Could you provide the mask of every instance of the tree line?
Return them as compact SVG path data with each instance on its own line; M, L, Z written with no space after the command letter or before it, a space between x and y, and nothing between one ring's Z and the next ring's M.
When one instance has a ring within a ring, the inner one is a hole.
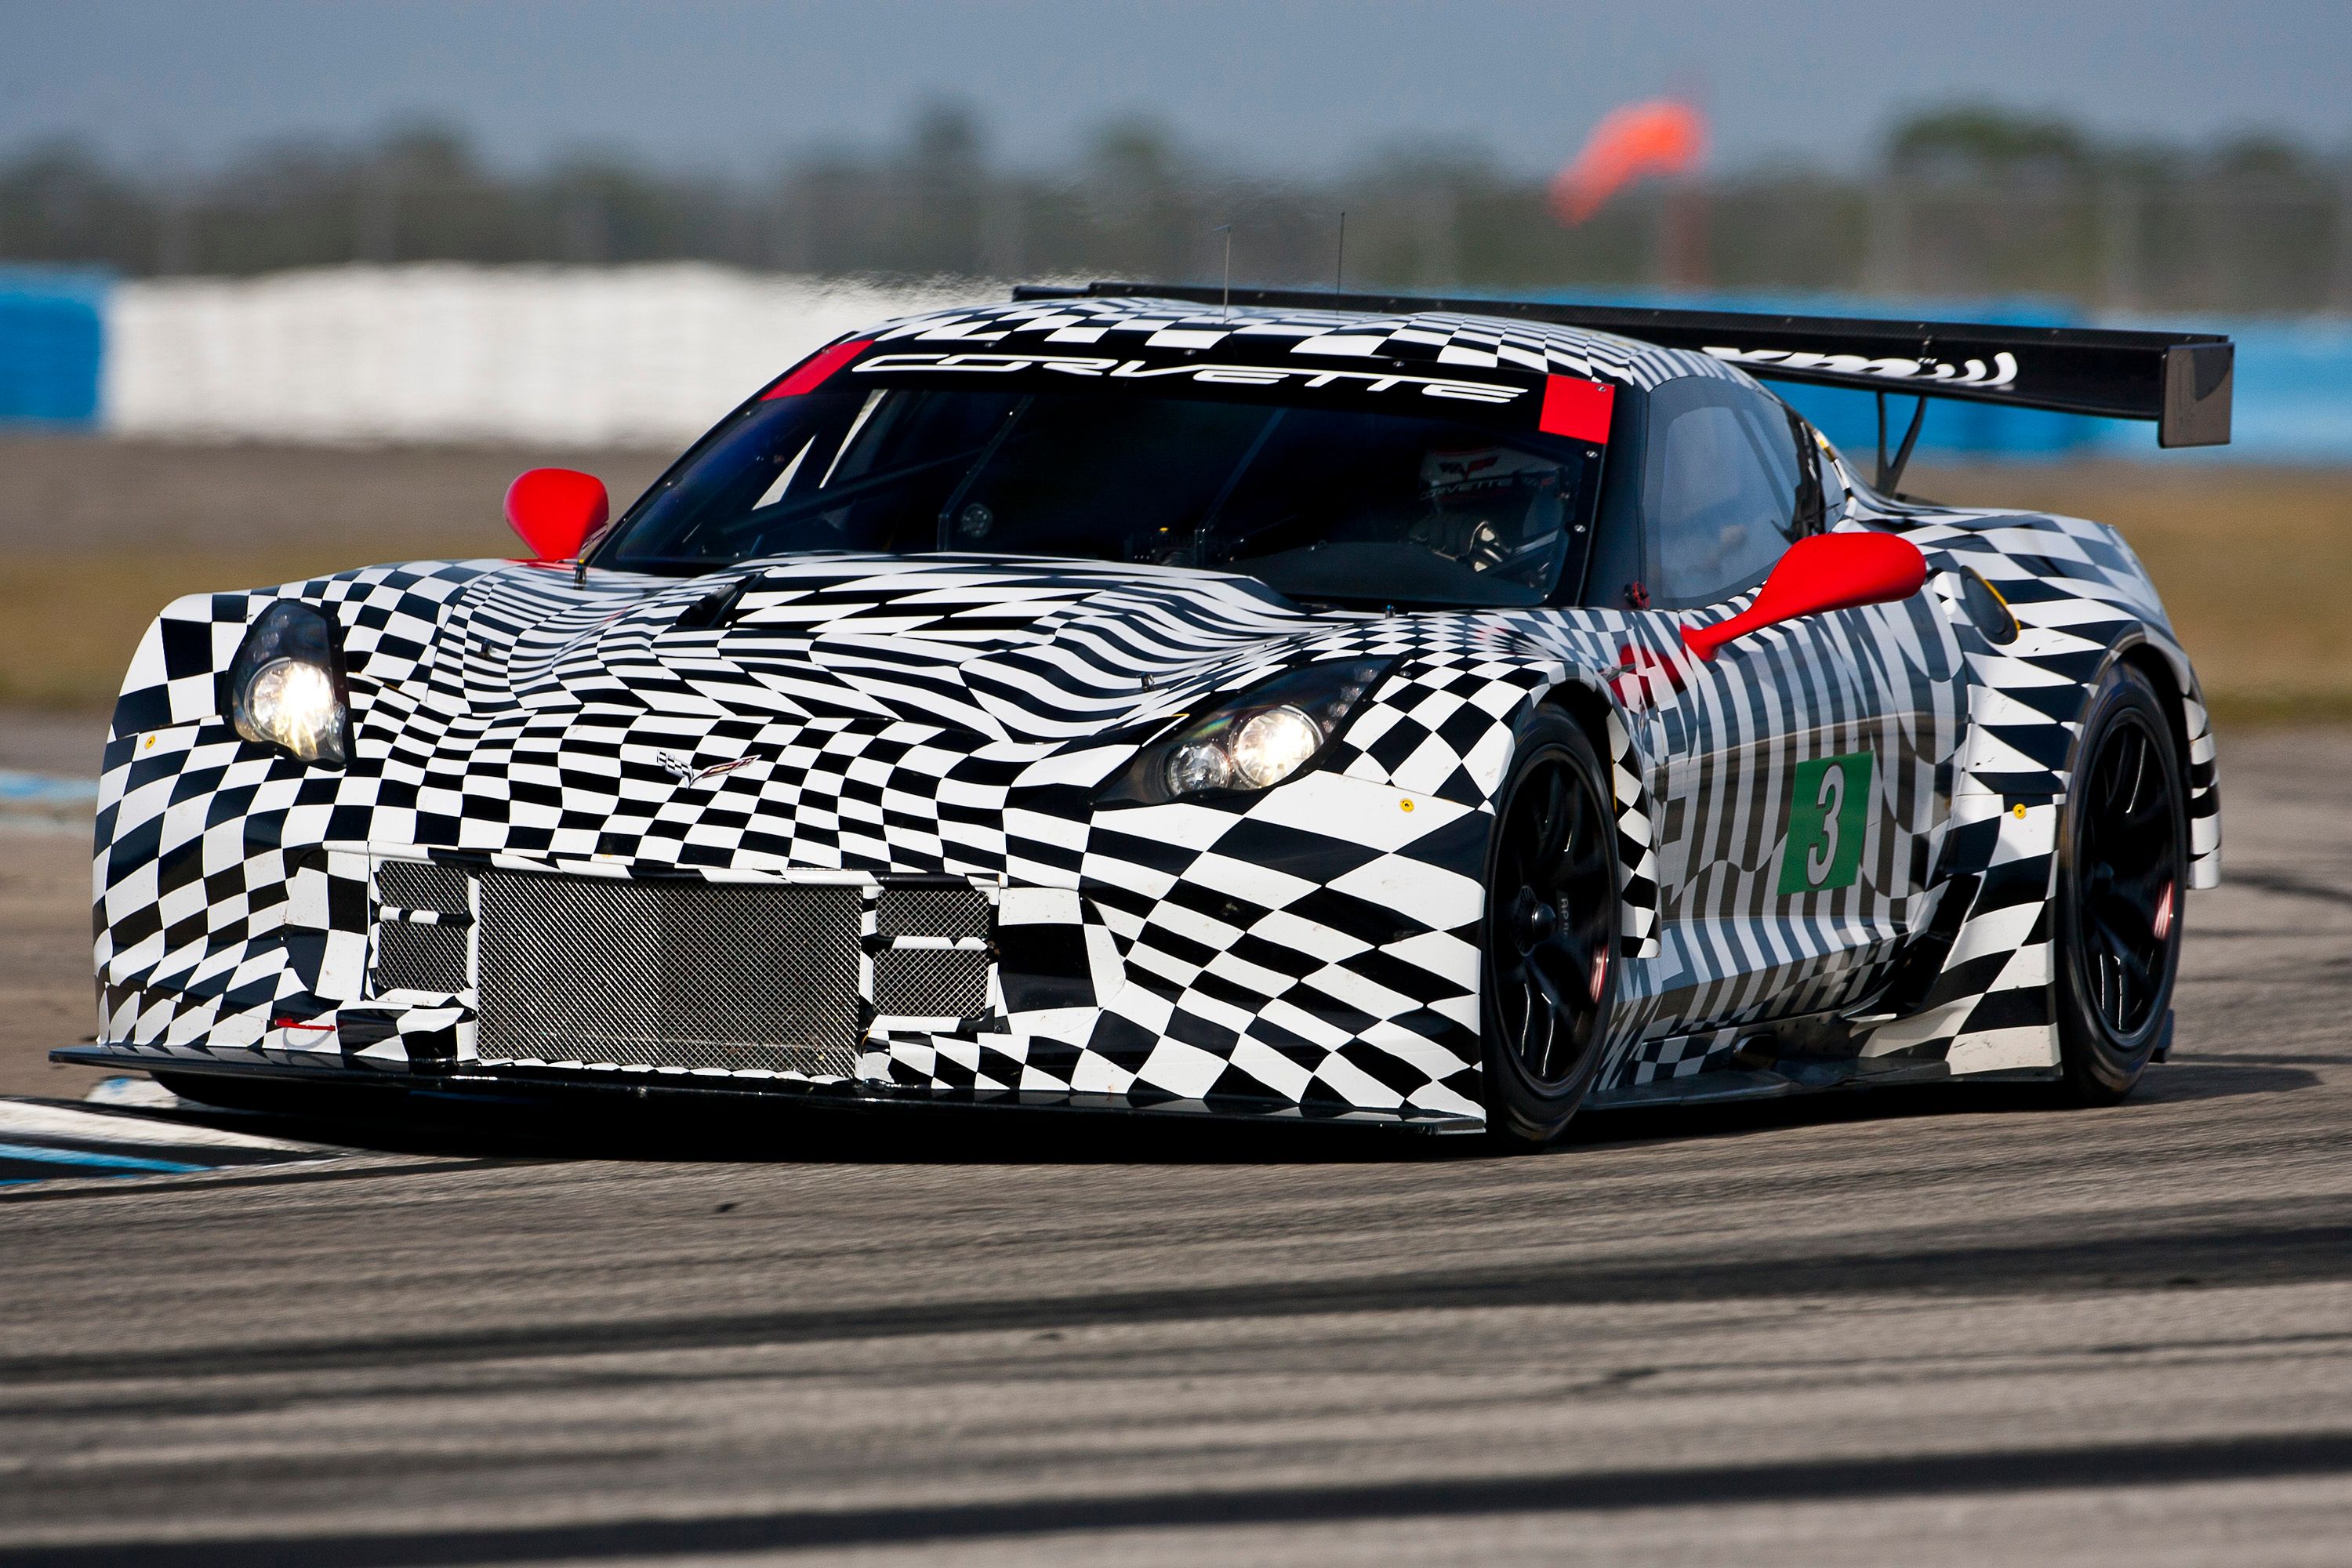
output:
M1698 288L1913 296L2040 295L2106 310L2352 310L2352 163L2282 139L2254 136L2199 147L2105 142L2063 121L1966 105L1929 110L1890 127L1868 169L1853 174L1783 166L1635 189L1573 228L1551 216L1544 180L1509 170L1476 146L1408 142L1377 151L1336 174L1308 178L1236 171L1200 158L1149 119L1102 125L1058 169L1018 169L993 156L977 116L945 103L924 108L887 143L813 151L755 178L678 174L586 153L520 174L493 170L450 127L409 125L361 143L265 145L204 174L162 176L122 166L68 141L0 154L0 261L100 266L126 275L235 275L352 262L630 263L694 259L807 274L1214 279L1231 237L1234 279L1268 284L1523 290Z

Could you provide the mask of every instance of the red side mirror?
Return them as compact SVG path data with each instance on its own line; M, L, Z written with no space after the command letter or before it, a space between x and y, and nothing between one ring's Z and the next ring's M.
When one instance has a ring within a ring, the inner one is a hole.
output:
M562 468L543 468L525 471L513 481L504 498L505 518L539 561L569 561L578 556L583 541L609 517L609 499L604 483L593 475Z
M1917 592L1925 583L1927 564L1917 547L1900 536L1871 532L1834 532L1801 539L1783 553L1747 611L1716 624L1681 628L1684 644L1701 659L1712 659L1722 646L1736 638L1795 617L1904 599Z

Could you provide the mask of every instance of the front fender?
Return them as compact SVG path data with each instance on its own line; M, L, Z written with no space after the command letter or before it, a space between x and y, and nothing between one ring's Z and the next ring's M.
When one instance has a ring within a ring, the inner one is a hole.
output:
M1562 626L1556 642L1522 631L1473 638L1460 655L1420 655L1404 663L1341 739L1329 765L1344 773L1471 806L1488 826L1513 762L1525 719L1542 704L1561 707L1583 724L1610 769L1622 873L1622 951L1625 957L1653 957L1657 952L1659 906L1657 820L1639 724L1618 692L1620 633Z

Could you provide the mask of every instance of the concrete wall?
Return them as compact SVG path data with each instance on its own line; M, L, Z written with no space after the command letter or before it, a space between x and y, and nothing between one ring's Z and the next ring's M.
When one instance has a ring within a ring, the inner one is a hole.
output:
M676 447L698 434L741 398L830 338L890 316L1004 295L1007 285L969 280L894 285L743 272L699 263L609 268L421 265L322 268L239 279L166 279L112 283L86 273L0 269L0 423L95 428L143 437L333 442L510 442ZM2115 322L2226 331L2239 342L2234 444L2219 451L2167 455L2167 459L2352 464L2352 321L2246 320ZM1920 449L1929 456L2059 460L2083 457L2158 457L2150 426L1948 403L1932 407ZM1847 450L1866 453L1875 434L1870 399L1864 394L1795 388L1790 395ZM1938 314L1991 320L2061 319L2029 302L1938 302ZM1869 314L1891 309L1883 301L1717 300L1717 305ZM1890 398L1897 435L1910 408Z
M893 287L748 274L698 264L620 268L487 268L434 264L292 272L250 279L164 279L122 283L114 292L103 381L104 427L139 437L338 441L531 441L576 445L678 445L700 433L735 404L832 337L877 320L1002 292L986 285Z

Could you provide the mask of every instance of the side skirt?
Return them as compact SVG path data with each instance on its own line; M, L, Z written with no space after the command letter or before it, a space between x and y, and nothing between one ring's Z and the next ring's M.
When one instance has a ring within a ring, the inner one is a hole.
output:
M1592 1094L1583 1108L1589 1111L1763 1100L1847 1090L1959 1083L2046 1082L2063 1076L2060 1068L2042 1067L1957 1073L1941 1060L1880 1060L1856 1058L1840 1061L1790 1062L1765 1068L1747 1068L1731 1065L1675 1079L1659 1079Z

